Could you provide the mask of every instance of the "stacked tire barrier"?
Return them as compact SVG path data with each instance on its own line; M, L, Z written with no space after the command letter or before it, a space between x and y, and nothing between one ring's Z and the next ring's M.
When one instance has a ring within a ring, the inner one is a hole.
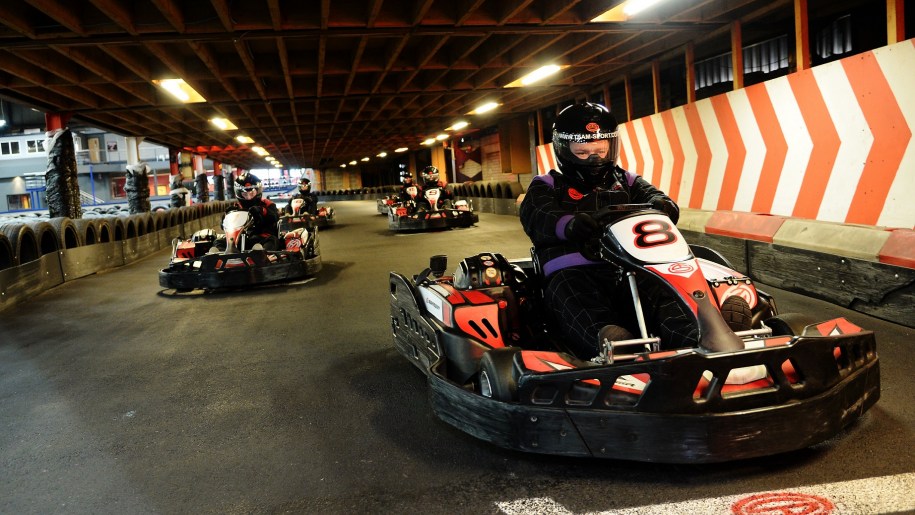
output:
M34 219L11 218L0 221L0 311L70 280L132 263L162 249L171 247L173 238L189 236L200 228L218 227L229 202L212 202L174 209L160 210L129 215L122 212L114 215L102 215L89 218L72 219L65 217Z

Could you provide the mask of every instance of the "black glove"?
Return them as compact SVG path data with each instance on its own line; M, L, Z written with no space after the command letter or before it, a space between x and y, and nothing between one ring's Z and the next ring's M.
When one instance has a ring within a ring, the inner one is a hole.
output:
M580 212L575 214L571 221L566 225L565 234L567 240L584 243L599 235L601 228L599 223L588 213Z
M255 225L259 223L262 217L263 217L262 208L257 206L255 206L248 209L248 211Z
M657 198L651 202L652 207L657 210L664 212L671 220L675 224L677 223L679 216L679 209L673 201L665 198Z

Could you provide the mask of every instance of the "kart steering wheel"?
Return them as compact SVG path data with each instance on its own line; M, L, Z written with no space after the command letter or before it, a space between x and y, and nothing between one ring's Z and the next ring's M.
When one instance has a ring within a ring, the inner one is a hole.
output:
M581 250L582 255L589 260L596 261L601 259L600 254L600 240L604 233L603 228L623 216L634 212L654 209L651 204L645 203L632 203L630 204L615 204L602 207L591 215L602 228L601 233L582 245Z

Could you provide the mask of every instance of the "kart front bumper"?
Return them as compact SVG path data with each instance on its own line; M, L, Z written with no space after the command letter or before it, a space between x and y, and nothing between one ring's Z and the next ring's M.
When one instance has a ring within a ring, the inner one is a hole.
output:
M320 255L304 258L300 253L286 252L251 251L246 253L205 255L201 258L173 264L159 272L159 286L178 290L240 288L276 282L292 281L315 274L320 270L322 265ZM273 255L276 260L271 260L267 255Z
M821 384L826 375L811 374L802 385L780 383L764 394L739 396L731 400L716 398L695 400L688 396L691 408L672 400L670 409L664 409L662 404L648 402L622 407L564 405L563 384L553 384L556 394L550 405L539 405L528 402L499 402L465 389L443 377L446 360L440 360L427 370L433 412L444 421L476 437L504 448L536 453L667 463L714 463L776 454L805 448L829 439L856 420L878 400L880 395L879 362L875 353L870 358L862 357L837 374L835 383ZM547 375L534 376L534 384L527 384L528 393L551 385ZM570 377L572 382L594 376L596 372L577 370ZM645 365L662 384L667 382L662 369ZM865 333L849 337L868 340L873 340L873 333ZM808 387L817 394L805 397L797 391ZM785 351L776 351L774 363L788 355ZM601 383L612 384L615 379L600 378Z
M451 212L429 212L420 215L399 216L393 213L389 213L389 229L395 231L416 231L455 228L463 228L470 227L479 221L478 214L467 211L455 211L452 213Z

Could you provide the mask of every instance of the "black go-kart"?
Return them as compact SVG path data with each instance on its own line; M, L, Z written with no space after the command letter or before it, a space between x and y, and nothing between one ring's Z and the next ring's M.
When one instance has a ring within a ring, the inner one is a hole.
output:
M542 296L543 275L533 259L508 260L495 252L464 258L453 275L445 275L446 257L433 256L427 269L413 277L390 273L391 319L395 348L428 377L431 405L438 418L478 438L505 448L537 453L671 463L721 462L782 453L808 447L833 437L865 413L880 397L879 365L874 334L842 318L815 321L801 314L779 313L775 301L712 249L688 245L670 219L646 205L625 205L601 211L604 232L590 253L619 267L619 280L630 284L633 300L632 326L638 336L633 340L605 342L599 356L587 360L571 355L547 313ZM701 334L699 347L686 347L648 334L637 283L638 276L651 277L692 312Z
M182 293L196 289L209 290L249 287L264 284L297 280L317 273L321 268L321 259L317 236L317 231L304 224L296 228L287 225L282 231L280 243L285 250L265 250L258 244L247 246L246 233L253 221L247 211L232 211L226 214L223 224L225 235L225 250L220 250L217 234L211 228L198 231L186 240L173 240L173 252L168 266L159 272L159 285ZM291 224L289 217L283 217L278 225Z
M443 200L441 188L428 188L423 191L422 198L418 198L418 190L414 185L406 189L411 198L401 203L396 203L389 206L388 213L389 229L396 232L419 231L456 228L468 228L479 222L479 217L473 211L471 202L466 200Z

